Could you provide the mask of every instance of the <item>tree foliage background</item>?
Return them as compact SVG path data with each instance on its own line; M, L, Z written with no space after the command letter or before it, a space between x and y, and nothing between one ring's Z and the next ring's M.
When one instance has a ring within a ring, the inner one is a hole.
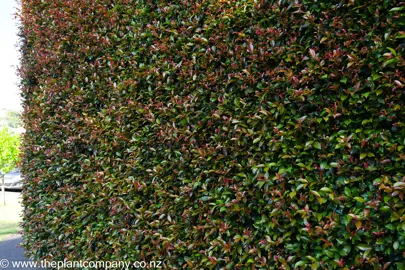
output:
M147 0L89 1L22 0L21 20L23 24L22 67L25 133L23 142L24 206L24 245L29 255L37 259L62 260L161 260L168 269L289 269L310 267L314 269L404 269L405 236L404 203L405 184L404 75L405 31L404 2L395 0L317 0L248 0L226 1L202 0L183 1Z
M20 153L19 149L20 141L20 136L11 132L6 127L0 128L0 173L6 173L16 168L17 165L20 159Z
M20 128L22 125L21 116L21 112L14 110L9 110L5 112L4 116L0 118L0 122L1 121L6 124L9 128L14 129Z

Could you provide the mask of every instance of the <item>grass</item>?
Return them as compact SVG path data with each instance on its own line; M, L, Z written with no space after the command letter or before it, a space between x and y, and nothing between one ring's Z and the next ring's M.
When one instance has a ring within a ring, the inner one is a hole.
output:
M22 208L20 204L18 203L19 199L19 193L10 192L6 192L6 205L3 205L3 199L0 194L0 207L0 241L1 241L10 235L15 234L20 230L19 225L20 220L21 222L21 216Z
M18 224L19 223L11 222L10 223L4 222L0 222L0 241L1 241L6 238L7 238L8 235L17 234L19 229Z

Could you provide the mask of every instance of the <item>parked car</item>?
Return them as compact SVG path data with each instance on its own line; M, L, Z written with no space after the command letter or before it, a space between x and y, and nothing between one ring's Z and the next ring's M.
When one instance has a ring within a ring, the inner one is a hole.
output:
M22 181L21 174L19 170L15 170L8 173L4 175L5 189L8 190L14 190L21 191L22 189ZM0 178L0 188L2 188L2 182Z

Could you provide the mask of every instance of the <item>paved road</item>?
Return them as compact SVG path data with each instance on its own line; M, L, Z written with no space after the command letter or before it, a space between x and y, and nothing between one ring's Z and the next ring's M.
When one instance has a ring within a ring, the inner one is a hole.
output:
M21 235L11 235L5 239L0 242L0 269L15 269L28 270L39 269L41 268L23 267L13 267L12 263L21 262L28 262L29 260L24 257L24 251L19 245L21 242Z
M24 257L24 251L19 245L21 242L21 235L15 234L6 237L6 238L0 241L0 270L5 269L18 269L25 270L40 269L42 268L22 267L13 267L12 263L19 262L28 262L29 260ZM21 219L21 214L22 208L20 203L21 199L21 195L20 192L11 192L7 191L5 195L7 206L3 206L3 197L0 193L0 220L4 220L18 223Z

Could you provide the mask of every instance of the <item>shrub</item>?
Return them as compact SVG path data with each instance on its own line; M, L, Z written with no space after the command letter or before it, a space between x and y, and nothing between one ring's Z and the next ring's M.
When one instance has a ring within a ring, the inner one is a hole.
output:
M28 254L37 259L138 260L161 260L167 268L209 269L247 269L314 268L403 269L405 246L404 193L405 189L404 70L404 2L390 0L351 1L268 1L264 0L212 1L128 1L80 1L22 0L22 85L25 102L24 120L25 124L23 172L25 176L24 207L24 245Z

